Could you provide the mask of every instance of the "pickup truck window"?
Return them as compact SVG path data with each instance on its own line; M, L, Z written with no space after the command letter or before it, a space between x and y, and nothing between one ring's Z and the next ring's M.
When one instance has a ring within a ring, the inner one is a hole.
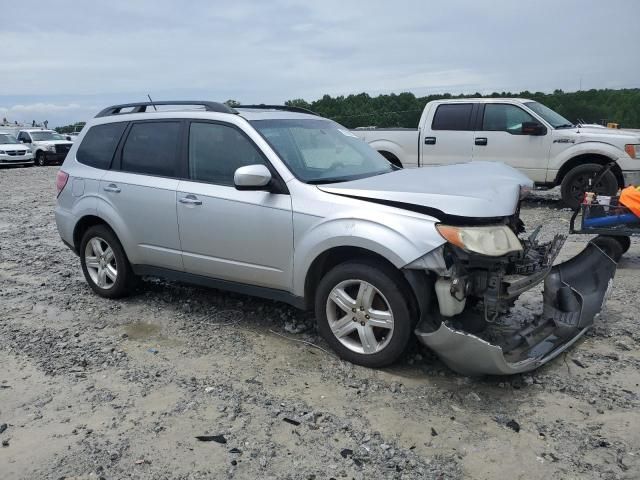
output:
M255 120L250 122L272 147L296 177L303 182L317 184L342 182L387 173L395 170L391 163L348 130L334 122L322 119L285 119L275 120Z
M472 130L471 123L471 115L473 104L469 103L455 103L453 104L442 104L437 107L433 120L431 128L434 130L450 130L465 131Z
M37 142L38 141L46 141L57 140L54 136L54 132L48 131L39 131L35 132L31 132L31 136L33 140L33 141Z
M265 164L265 161L256 147L239 131L232 127L214 123L192 122L190 126L189 141L189 173L192 180L230 186L234 186L234 174L237 168L244 166L258 164Z
M572 128L573 124L568 120L559 114L548 107L544 105L537 102L525 102L524 105L525 105L537 114L539 115L546 121L554 128Z
M81 163L95 168L104 169L109 169L118 144L127 124L126 121L93 126L86 134L76 154L76 159Z
M539 123L531 115L515 105L507 104L485 104L484 113L482 124L482 131L503 131L512 134L522 134L522 124L525 122L532 122Z

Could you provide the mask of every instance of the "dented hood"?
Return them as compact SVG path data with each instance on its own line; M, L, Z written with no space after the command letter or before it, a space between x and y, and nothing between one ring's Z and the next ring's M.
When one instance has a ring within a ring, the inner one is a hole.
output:
M443 166L428 166L420 168L399 170L394 172L352 181L317 186L323 191L365 200L379 201L402 208L410 205L432 210L436 217L439 212L449 215L465 217L500 217L512 215L516 210L519 199L521 186L530 187L534 184L529 178L515 169L504 164L495 162L470 162Z

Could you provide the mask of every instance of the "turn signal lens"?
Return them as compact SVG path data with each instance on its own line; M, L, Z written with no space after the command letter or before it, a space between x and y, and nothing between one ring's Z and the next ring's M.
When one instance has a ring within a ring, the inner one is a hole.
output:
M640 145L631 144L627 144L626 146L625 144L625 151L631 158L640 159Z

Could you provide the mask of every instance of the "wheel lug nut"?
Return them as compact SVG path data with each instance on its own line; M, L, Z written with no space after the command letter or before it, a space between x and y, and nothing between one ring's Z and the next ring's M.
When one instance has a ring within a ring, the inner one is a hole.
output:
M352 308L352 312L355 313L356 312L356 308Z
M364 311L364 307L360 307L360 310L363 311Z
M352 319L354 322L358 322L357 321L356 317L352 317Z
M360 321L361 326L365 326L365 322L363 320L361 323Z
M365 317L367 320L371 318L370 317L369 315L365 315Z

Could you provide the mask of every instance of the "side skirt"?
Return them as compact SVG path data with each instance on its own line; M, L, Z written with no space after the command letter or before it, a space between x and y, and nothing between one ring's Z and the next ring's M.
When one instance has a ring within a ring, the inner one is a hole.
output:
M304 310L307 308L305 299L285 291L214 278L164 268L145 265L132 265L132 269L136 275L145 276L152 276L164 278L168 280L191 284L228 291L283 302Z

